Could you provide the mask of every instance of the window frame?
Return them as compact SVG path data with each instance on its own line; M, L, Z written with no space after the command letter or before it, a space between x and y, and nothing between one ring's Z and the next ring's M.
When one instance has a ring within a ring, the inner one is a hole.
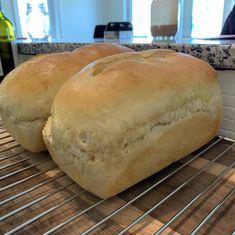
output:
M59 4L57 0L47 0L48 6L48 10L50 19L51 27L51 40L55 40L59 41L62 37L60 36L62 35L61 30L60 11ZM24 39L23 38L21 27L20 18L18 10L18 1L20 0L8 0L8 4L10 4L10 8L13 14L13 19L15 27L15 32L16 38L20 39Z
M193 0L181 0L180 3L180 12L179 27L178 38L191 38L192 20L193 2Z
M195 0L180 0L180 10L179 29L180 29L178 33L177 38L181 39L184 38L193 38L191 37L192 25L192 21L193 1ZM223 19L223 25L227 17L230 12L232 7L235 3L235 0L224 0ZM132 21L132 0L125 0L129 2L129 11L131 12L127 13L131 16L130 19L131 23Z
M180 10L179 28L180 29L177 36L179 38L187 37L191 37L191 28L192 24L191 19L192 14L193 0L181 0L180 3L179 12ZM125 0L128 7L129 12L127 12L129 19L130 22L133 22L132 17L132 7L133 1L131 0Z
M181 5L180 8L181 12L180 17L180 37L183 38L193 38L191 37L192 23L193 0L182 0L180 1ZM224 0L223 18L222 25L223 25L234 4L235 4L235 0Z
M193 0L180 0L180 18L179 23L180 29L178 33L178 38L191 38L192 19L192 14ZM63 37L63 33L61 25L60 9L60 5L58 0L48 0L48 8L50 16L51 28L51 39L54 41L60 41ZM14 21L16 38L22 38L22 34L19 15L18 8L18 0L7 0L7 4L9 4L8 8L10 9L13 18L12 21ZM123 20L132 22L132 0L122 0L123 12ZM235 0L224 0L225 2L223 12L223 25L232 7L234 3L235 5ZM3 7L3 0L1 2Z
M123 11L124 13L123 12L124 19L122 20L132 22L132 0L122 0L123 2Z
M60 5L58 0L47 0L48 4L48 8L50 20L51 26L51 40L55 41L60 41L62 39L62 35L63 35L61 23L60 10Z

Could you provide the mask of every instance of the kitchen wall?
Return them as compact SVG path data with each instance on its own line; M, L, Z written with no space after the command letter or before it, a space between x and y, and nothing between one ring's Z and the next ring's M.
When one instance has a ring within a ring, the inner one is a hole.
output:
M58 21L54 23L61 26L60 27L56 27L61 29L57 38L64 41L85 41L91 39L93 36L95 25L100 24L106 24L110 21L123 21L124 19L123 5L125 1L121 0L85 0L68 0L70 1L63 0L59 0L57 4L58 9L60 17L54 17Z

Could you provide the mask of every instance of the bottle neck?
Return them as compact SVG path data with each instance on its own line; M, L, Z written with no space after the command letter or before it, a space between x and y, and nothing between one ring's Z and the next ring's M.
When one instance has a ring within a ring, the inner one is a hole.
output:
M4 19L5 17L1 9L0 10L0 19Z
M0 41L7 41L5 42L11 41L15 39L14 32L14 28L11 22L11 21L8 20L5 16L1 10L0 11L0 27L1 25L0 34Z

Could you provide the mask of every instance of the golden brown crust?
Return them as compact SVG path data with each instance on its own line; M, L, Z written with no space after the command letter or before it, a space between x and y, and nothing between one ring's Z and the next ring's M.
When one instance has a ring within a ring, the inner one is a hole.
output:
M0 113L7 128L14 138L15 136L18 142L26 148L34 152L45 150L46 148L40 134L42 130L41 126L44 126L47 119L50 115L50 110L54 97L61 86L73 75L80 71L83 67L97 59L110 55L132 51L131 49L117 45L103 43L105 44L94 44L82 47L72 52L55 53L36 56L28 61L20 65L8 75L0 85ZM30 125L37 120L41 124L34 126ZM19 128L21 131L15 134ZM28 135L31 129L32 133Z
M62 169L73 179L86 189L103 198L109 197L114 195L188 154L207 142L216 135L220 125L222 113L220 89L217 82L215 70L205 62L195 58L168 50L151 50L138 53L128 53L107 57L87 66L81 73L74 76L62 86L55 99L52 110L52 116L43 131L43 137L53 158Z

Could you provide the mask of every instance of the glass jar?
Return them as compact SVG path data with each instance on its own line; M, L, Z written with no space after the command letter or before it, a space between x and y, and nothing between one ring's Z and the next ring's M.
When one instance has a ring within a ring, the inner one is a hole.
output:
M153 37L167 37L165 38L173 37L176 35L178 28L178 8L179 4L178 0L153 0L151 6L151 33Z
M30 2L32 3L27 3L27 13L26 11L27 19L27 26L28 34L32 41L48 41L48 39L50 35L50 22L49 15L46 11L44 4L45 3L35 2L36 3Z

